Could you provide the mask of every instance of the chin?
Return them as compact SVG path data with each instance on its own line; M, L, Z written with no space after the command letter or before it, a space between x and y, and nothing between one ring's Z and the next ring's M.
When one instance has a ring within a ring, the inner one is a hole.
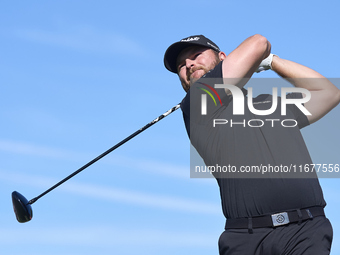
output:
M199 80L199 78L194 78L190 80L190 86L195 83L195 82Z
M194 84L194 83L200 79L205 73L205 72L201 73L200 74L196 76L191 78L190 81L190 85Z

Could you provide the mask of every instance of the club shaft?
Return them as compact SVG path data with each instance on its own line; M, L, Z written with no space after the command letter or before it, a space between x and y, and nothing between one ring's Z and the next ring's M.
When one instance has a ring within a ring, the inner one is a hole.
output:
M65 182L85 169L90 166L116 149L128 141L156 123L173 112L177 110L180 106L180 104L178 104L165 113L161 115L157 118L132 134L109 149L92 160L59 182L38 196L32 199L28 202L28 204L32 204L38 200L40 198L59 186Z

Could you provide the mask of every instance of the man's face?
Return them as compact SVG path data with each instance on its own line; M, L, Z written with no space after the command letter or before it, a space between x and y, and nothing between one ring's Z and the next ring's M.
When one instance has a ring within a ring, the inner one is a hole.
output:
M180 79L182 85L185 91L188 91L191 85L195 82L205 74L214 68L220 61L218 54L211 49L199 46L193 46L183 50L179 55L177 61L177 72Z

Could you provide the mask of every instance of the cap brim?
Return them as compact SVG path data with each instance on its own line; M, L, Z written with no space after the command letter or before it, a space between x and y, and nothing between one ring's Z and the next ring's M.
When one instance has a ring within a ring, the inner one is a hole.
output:
M193 45L197 45L198 44L187 42L176 42L169 47L165 53L164 58L164 64L166 68L170 71L174 73L177 73L177 60L178 56L184 49L189 47Z

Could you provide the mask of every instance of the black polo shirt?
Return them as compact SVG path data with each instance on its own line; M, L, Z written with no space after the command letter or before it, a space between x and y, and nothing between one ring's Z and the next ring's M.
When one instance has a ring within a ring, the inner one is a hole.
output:
M207 166L231 166L238 171L248 169L261 169L273 167L294 170L300 171L298 167L313 164L299 129L309 125L307 117L293 104L287 105L287 112L285 116L281 115L280 97L275 111L267 117L254 114L247 107L247 91L243 88L244 102L244 115L233 115L233 96L225 93L224 89L216 89L219 97L211 89L216 84L222 84L222 62L197 82L193 84L181 104L186 128L192 144L203 159ZM274 172L265 174L258 173L255 179L253 175L236 175L232 173L215 174L220 190L223 212L226 218L251 217L296 209L326 205L319 182L315 173L302 173L288 176L283 173ZM254 107L259 110L268 110L272 104L273 100L272 95L260 95L253 99ZM207 95L206 106L207 114L202 116L202 93ZM291 93L286 98L302 98L301 93Z

